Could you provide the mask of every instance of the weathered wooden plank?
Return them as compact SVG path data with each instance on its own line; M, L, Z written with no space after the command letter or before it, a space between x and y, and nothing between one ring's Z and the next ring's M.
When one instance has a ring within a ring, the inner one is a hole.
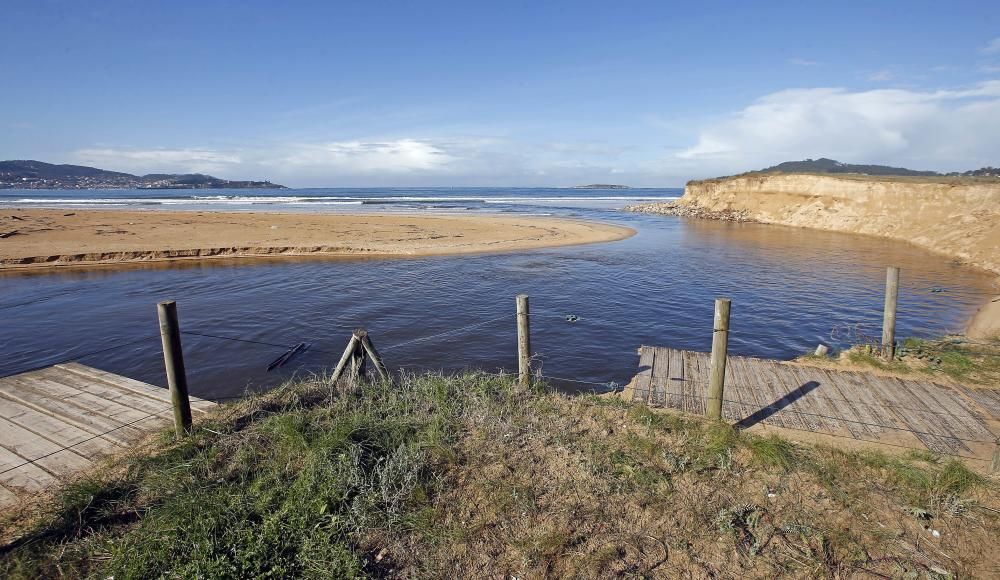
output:
M85 392L77 388L36 374L29 378L20 379L15 382L20 392L34 396L45 396L56 397L65 402L73 404L91 414L108 418L120 423L135 421L152 412L162 412L162 409L143 411Z
M654 363L652 371L649 403L651 406L662 407L666 405L666 392L670 362L669 349L657 347L655 350Z
M171 405L172 403L168 389L146 383L74 362L55 365L54 368L64 370L88 378L98 380L138 395ZM204 413L218 407L216 403L195 397L190 397L192 409Z
M0 389L0 396L15 401L97 435L107 432L104 436L125 445L142 435L140 430L133 426L121 427L123 422L98 414L90 413L87 408L81 406L71 399L65 399L42 392L34 391L22 387L16 377L8 377L5 381L5 388Z
M667 378L668 382L665 387L668 394L668 406L675 408L683 408L683 401L684 387L686 378L684 352L676 349L670 349L669 354L670 364Z
M639 372L633 381L633 391L631 399L634 402L644 402L648 401L651 387L651 380L654 362L655 362L655 347L642 346L640 349Z
M705 409L705 400L707 396L708 382L709 358L707 354L689 351L684 351L685 377L683 392L683 399L684 411L693 414L704 415Z
M117 403L123 407L147 414L152 413L160 413L170 410L170 405L152 398L142 396L109 384L75 374L63 372L58 369L46 369L38 372L36 376L45 380L70 387L91 395L102 400Z
M101 436L95 438L95 434L80 428L57 417L40 412L19 402L0 397L0 416L36 434L64 447L73 445L76 452L86 457L102 454L115 449L120 449L121 445L111 439Z
M1000 390L984 389L964 386L959 387L963 393L969 397L991 414L993 418L1000 418Z
M34 461L39 466L56 475L65 475L89 467L91 462L71 449L66 449L62 446L54 443L5 419L0 418L0 432L3 436L0 440L0 446L15 454L23 461Z
M25 460L5 448L0 447L0 483L8 489L15 492L35 492L43 490L57 483L57 478L50 473L31 463L25 463Z

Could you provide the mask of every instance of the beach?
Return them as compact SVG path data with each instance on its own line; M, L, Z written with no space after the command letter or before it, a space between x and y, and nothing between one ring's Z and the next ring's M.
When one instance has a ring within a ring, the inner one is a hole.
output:
M6 209L0 217L0 269L26 269L193 259L292 256L423 256L502 252L622 240L635 234L631 228L590 221L545 217L471 216L394 214L390 215L235 212Z

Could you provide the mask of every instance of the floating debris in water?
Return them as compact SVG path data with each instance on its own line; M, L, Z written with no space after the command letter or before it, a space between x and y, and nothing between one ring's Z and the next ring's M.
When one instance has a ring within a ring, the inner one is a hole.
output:
M947 289L939 287L931 287L930 292L934 293L938 293L947 292Z
M565 320L568 322L575 322L579 320L579 319L578 315L570 314L565 316Z

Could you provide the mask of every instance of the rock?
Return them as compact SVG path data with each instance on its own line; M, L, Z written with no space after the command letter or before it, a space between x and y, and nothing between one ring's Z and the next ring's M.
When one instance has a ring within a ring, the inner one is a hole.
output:
M749 217L749 212L745 210L733 211L713 211L697 206L680 205L675 202L652 202L654 203L640 204L627 206L623 209L630 212L698 218L734 222L753 222L757 221Z

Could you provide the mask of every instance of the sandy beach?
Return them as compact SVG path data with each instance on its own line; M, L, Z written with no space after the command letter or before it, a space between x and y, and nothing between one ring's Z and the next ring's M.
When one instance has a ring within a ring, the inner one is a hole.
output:
M290 256L421 256L499 252L612 241L632 236L634 229L602 223L553 218L490 216L318 214L91 210L9 209L0 214L0 270L111 264L190 259Z

